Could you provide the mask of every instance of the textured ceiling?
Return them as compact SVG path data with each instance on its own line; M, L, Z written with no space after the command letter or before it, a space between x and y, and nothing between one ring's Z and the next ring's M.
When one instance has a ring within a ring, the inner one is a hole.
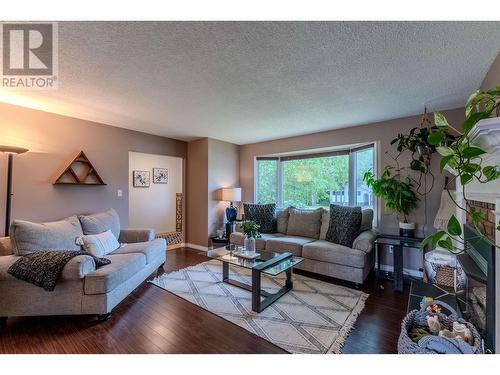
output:
M20 94L25 101L53 112L184 140L209 137L242 144L350 126L421 113L425 103L432 109L454 108L463 105L468 95L479 86L500 48L500 22L216 22L60 22L59 27L59 90L42 92L26 91Z

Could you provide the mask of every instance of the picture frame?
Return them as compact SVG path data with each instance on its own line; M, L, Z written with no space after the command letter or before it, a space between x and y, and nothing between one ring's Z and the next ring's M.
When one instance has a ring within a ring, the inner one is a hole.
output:
M134 170L133 173L133 187L137 187L146 188L150 187L150 172L148 171Z
M153 168L153 183L158 184L167 184L168 182L168 169L166 168Z

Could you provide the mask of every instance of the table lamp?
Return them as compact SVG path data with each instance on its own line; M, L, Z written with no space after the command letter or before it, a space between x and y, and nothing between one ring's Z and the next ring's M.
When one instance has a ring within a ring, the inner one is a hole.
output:
M13 160L13 154L21 154L29 151L28 149L19 147L0 145L0 152L7 153L8 155L7 183L6 209L5 220L5 233L6 238L9 234L10 223L11 209L11 202L13 193L12 192L12 182Z
M241 202L241 188L221 188L220 200L230 202L230 205L226 209L226 217L227 221L226 226L226 236L228 239L232 232L233 224L236 219L237 215L237 208L233 206L233 202Z

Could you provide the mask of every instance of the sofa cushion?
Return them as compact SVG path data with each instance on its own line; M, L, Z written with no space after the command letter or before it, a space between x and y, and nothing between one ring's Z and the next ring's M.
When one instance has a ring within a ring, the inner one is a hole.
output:
M367 253L363 251L323 240L319 240L305 244L304 244L302 252L302 257L313 260L349 266L359 268L363 268L365 265L365 260Z
M36 223L20 220L14 220L11 226L10 235L14 252L17 255L24 255L38 251L51 250L55 251L66 250L72 250L76 251L81 250L80 246L76 244L76 238L83 234L79 220L76 216L72 216L59 221L43 223Z
M362 212L362 216L360 228L359 232L361 233L362 232L367 231L372 229L373 224L373 220L374 214L373 209L363 209Z
M359 233L361 222L361 207L348 207L331 204L330 207L330 223L326 238L327 241L342 245L349 247L352 247L353 241Z
M266 239L266 251L275 252L280 253L289 252L296 256L302 256L302 246L307 243L314 241L314 239L306 237L284 235L282 234L276 234Z
M83 245L84 250L98 257L101 257L114 251L120 247L120 245L118 241L111 231L109 230L102 233L93 235L84 235L79 238L80 244Z
M1 237L0 240L0 256L4 256L13 254L12 241L11 243L10 237Z
M321 221L320 233L319 238L321 240L325 240L328 231L330 219L330 212L327 210L323 210Z
M81 223L82 228L85 235L90 235L99 234L109 230L110 230L118 240L120 233L120 224L119 217L116 211L112 208L106 212L89 215L81 215L78 217Z
M294 207L288 207L290 208L280 209L276 211L276 229L278 233L286 234L287 230L289 217L289 209Z
M111 264L102 267L86 275L84 283L84 290L85 294L104 294L110 292L133 276L143 268L147 264L146 255L139 253L132 253L128 254L110 254L105 257L111 260Z
M140 253L145 255L148 264L154 262L160 255L166 251L166 243L165 239L154 239L156 240L146 242L142 242L130 243L124 245L112 253L113 255L117 254L121 254Z
M357 236L353 242L352 248L364 251L365 252L369 252L373 249L373 244L377 236L376 232L372 230L367 230L362 232Z
M307 237L315 239L318 239L320 231L322 213L323 209L320 208L315 210L305 210L290 208L289 211L289 216L287 230L286 234L293 236Z
M276 221L275 216L276 204L254 204L244 203L244 210L245 220L251 220L260 225L260 233L270 233L275 232L276 228Z

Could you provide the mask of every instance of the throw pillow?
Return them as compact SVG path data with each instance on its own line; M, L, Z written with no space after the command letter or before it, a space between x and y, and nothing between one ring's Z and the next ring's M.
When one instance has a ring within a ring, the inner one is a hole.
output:
M120 224L119 217L117 213L114 209L110 209L110 210L106 212L89 215L81 215L78 217L81 223L84 235L98 234L102 233L108 230L112 230L111 231L118 240L120 233Z
M324 240L326 239L326 235L328 231L329 227L330 219L330 214L328 210L323 210L323 212L321 220L321 225L319 238L320 240Z
M289 215L289 209L294 207L288 207L288 208L277 210L276 214L277 228L277 232L284 234L286 234L288 225Z
M271 233L275 232L276 228L276 221L275 216L276 204L254 204L244 203L244 210L245 220L251 220L260 225L260 233Z
M78 219L76 216L72 216L59 221L42 223L36 223L20 220L14 220L10 229L10 237L14 253L19 256L25 255L39 251L51 251L72 250L77 251L81 250L79 245L75 242L76 238L83 235L82 228Z
M109 230L104 232L96 235L85 235L80 237L78 243L82 245L84 250L97 257L102 257L118 249L120 245L113 233Z
M293 235L318 239L319 237L323 209L319 208L315 210L304 210L292 208L289 211L290 213L286 235Z
M362 217L360 229L360 232L363 232L367 230L372 230L374 211L373 213L373 209L363 209L362 212Z
M361 207L347 207L330 204L330 223L326 238L327 241L349 247L352 247L354 239L358 236L361 225L361 220L362 216Z

